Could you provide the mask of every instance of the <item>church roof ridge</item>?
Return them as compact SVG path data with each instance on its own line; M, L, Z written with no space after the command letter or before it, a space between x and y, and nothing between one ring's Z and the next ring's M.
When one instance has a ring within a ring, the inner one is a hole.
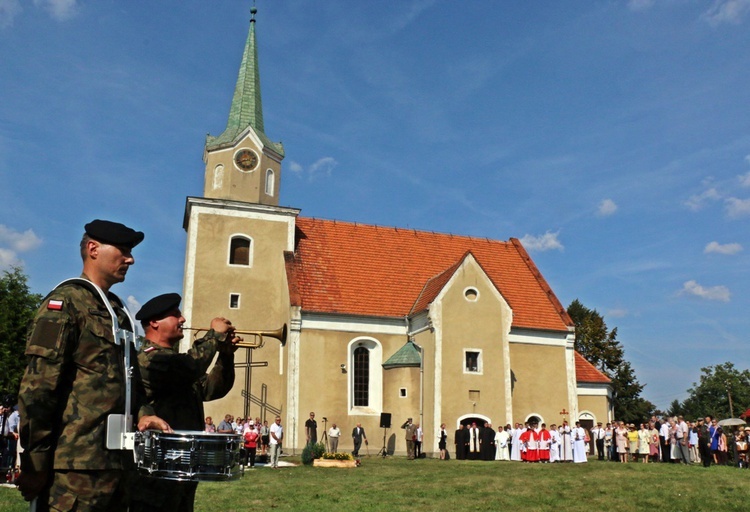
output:
M489 239L346 222L297 217L296 227L298 232L293 274L300 293L300 307L307 312L385 317L404 317L410 314L427 281L454 265L470 251L485 273L513 310L513 327L562 332L570 332L573 324L566 313L562 314L560 304L518 241L496 241Z
M349 225L354 227L369 228L399 232L411 232L416 235L443 236L451 238L458 238L495 244L499 243L506 244L511 244L510 240L507 241L498 239L494 239L484 236L478 236L464 235L453 233L407 227L382 225L370 223L365 223L357 221L349 221L337 219L329 219L318 217L298 217L301 219L316 222L327 223L331 223L335 225Z

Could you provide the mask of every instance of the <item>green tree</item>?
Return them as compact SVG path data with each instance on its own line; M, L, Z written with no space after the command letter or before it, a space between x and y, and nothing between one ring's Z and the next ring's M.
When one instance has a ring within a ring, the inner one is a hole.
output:
M640 396L644 386L639 383L631 366L628 361L623 361L614 374L612 378L613 398L614 414L616 419L635 424L645 421L650 417L655 408L654 404Z
M611 377L624 360L624 351L617 338L617 327L609 330L602 315L595 310L589 309L576 299L570 305L567 310L575 324L575 350L581 354L586 360Z
M702 374L698 383L693 383L693 387L688 390L689 396L682 402L681 407L683 414L691 419L711 415L720 419L729 418L733 414L737 417L750 406L750 370L738 370L730 361L722 364L701 368ZM729 398L731 394L733 406L731 412Z
M684 415L683 405L675 398L671 403L669 408L667 409L666 413L661 415L662 416L666 415L672 417L682 415Z
M27 277L20 267L13 267L9 270L5 270L0 278L0 396L17 394L20 382L26 363L26 359L24 355L27 330L42 299L41 295L30 293L27 282Z
M610 378L612 382L614 414L616 419L635 423L645 420L651 415L655 408L654 404L640 396L644 386L639 383L629 362L625 360L624 348L617 339L617 328L609 329L602 315L595 310L589 309L576 299L569 306L567 310L575 324L575 349L588 361Z

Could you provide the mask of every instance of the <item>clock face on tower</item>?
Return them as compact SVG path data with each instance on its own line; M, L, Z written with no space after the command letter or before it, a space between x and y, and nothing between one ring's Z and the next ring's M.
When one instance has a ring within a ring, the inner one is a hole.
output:
M242 149L235 154L234 161L236 165L240 170L245 171L252 171L257 167L259 160L258 156L256 152L250 149Z

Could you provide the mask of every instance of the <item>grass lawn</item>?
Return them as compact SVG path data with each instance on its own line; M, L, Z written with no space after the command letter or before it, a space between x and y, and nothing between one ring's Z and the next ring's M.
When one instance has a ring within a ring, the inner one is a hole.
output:
M226 512L269 509L315 511L490 510L618 511L667 510L671 512L708 510L721 511L747 510L750 505L750 471L727 467L712 467L634 463L624 464L594 461L584 464L534 464L426 459L408 462L404 457L373 458L363 457L361 468L352 469L318 468L302 466L276 469L260 468L246 472L240 481L219 483L205 482L199 485L196 506L198 512ZM29 509L16 490L1 488L0 493L0 512L21 512Z

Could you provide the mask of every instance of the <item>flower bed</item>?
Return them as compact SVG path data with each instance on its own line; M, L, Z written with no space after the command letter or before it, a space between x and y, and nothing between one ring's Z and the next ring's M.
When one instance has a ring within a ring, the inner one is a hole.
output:
M346 460L324 459L316 459L312 462L314 467L323 467L346 468L353 468L357 467L357 460Z

